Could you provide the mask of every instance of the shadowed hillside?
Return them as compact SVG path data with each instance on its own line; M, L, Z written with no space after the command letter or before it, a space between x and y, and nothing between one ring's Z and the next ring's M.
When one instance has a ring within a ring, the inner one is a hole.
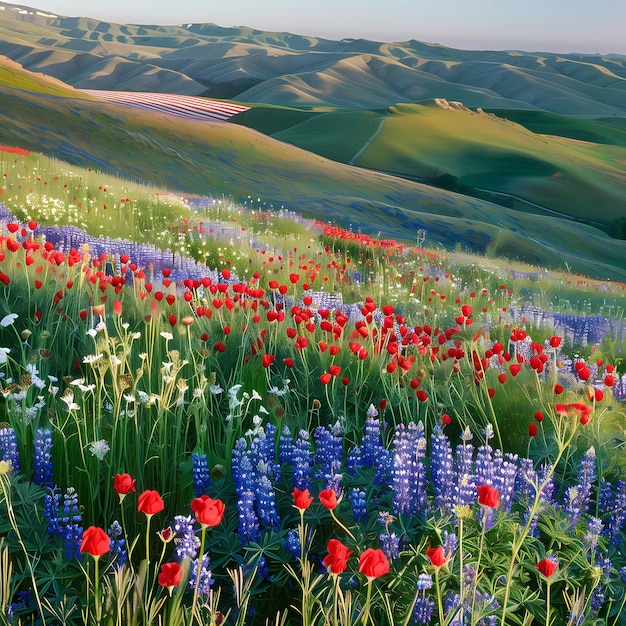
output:
M541 110L577 116L626 116L626 57L620 56L458 50L416 41L388 43L352 39L337 41L291 34L260 31L245 27L222 28L213 24L191 24L167 26L111 24L88 18L53 16L42 11L0 3L0 53L22 64L25 68L54 76L78 88L168 92L312 108L328 106L353 109L385 107L400 102L418 102L435 98L458 100L471 107Z

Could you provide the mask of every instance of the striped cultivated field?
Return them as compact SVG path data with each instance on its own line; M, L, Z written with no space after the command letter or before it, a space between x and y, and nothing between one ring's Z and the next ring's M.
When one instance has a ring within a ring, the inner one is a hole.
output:
M87 94L113 103L176 116L182 118L197 121L225 121L237 114L249 109L251 107L197 97L182 95L150 92L109 91L103 90L82 90Z

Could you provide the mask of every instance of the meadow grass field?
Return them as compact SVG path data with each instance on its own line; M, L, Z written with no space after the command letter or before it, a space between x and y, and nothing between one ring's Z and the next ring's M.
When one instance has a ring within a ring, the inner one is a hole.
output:
M246 205L158 189L26 151L5 147L0 152L0 278L3 297L0 301L0 615L9 624L404 624L601 624L619 626L626 623L625 359L624 284L375 237L251 202Z

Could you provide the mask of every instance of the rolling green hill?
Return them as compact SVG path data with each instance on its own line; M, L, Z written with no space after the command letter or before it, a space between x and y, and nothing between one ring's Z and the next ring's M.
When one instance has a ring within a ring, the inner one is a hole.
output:
M392 174L481 196L479 189L486 189L507 196L485 195L496 201L527 212L547 215L556 213L575 220L585 221L609 231L615 220L626 215L626 135L623 130L609 123L578 119L537 112L515 112L522 122L553 134L538 134L513 121L439 100L425 105L399 105L382 110L314 112L302 113L270 107L255 107L233 118L233 122L253 127L278 139L337 161ZM571 139L568 135L599 139L600 143Z
M429 245L441 244L449 248L460 247L526 260L535 264L556 267L568 266L575 272L621 280L626 262L626 242L612 239L596 229L554 217L525 215L487 202L372 171L331 161L241 126L210 122L198 123L86 99L49 95L42 84L35 90L0 85L0 143L26 147L79 164L88 165L153 182L160 186L201 194L228 195L236 199L260 198L262 202L295 210L311 217L360 228L365 232L413 242L417 228L426 228ZM25 71L22 85L38 77Z

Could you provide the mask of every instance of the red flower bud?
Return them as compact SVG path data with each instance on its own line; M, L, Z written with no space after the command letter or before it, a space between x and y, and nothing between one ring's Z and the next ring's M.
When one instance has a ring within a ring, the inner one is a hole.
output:
M359 559L359 565L358 570L370 579L379 577L389 573L389 562L382 550L369 548L362 553Z
M95 557L99 557L110 551L110 538L104 530L98 527L91 526L83 532L81 544L80 548L80 552L89 554Z
M221 523L225 508L225 504L220 499L214 500L204 494L203 496L193 499L190 505L195 514L197 520L203 527L216 526Z
M499 495L498 489L489 485L485 484L477 487L478 497L478 502L481 506L489 508L497 508L500 506Z
M334 509L338 505L338 501L334 489L326 489L320 492L319 497L320 501L324 507L330 511Z
M347 569L347 562L353 551L349 550L346 546L336 539L332 539L327 543L328 555L323 560L323 565L327 567L330 573L335 574L339 574L343 572Z
M537 570L547 578L549 578L554 575L558 567L558 560L553 557L546 557L535 566Z
M426 555L434 567L439 568L445 565L448 561L450 557L446 557L442 546L439 546L436 548L429 547L426 551Z
M295 486L292 495L294 502L294 506L301 511L308 509L313 500L308 489L301 490L296 487Z
M182 577L182 569L180 564L176 562L169 562L161 564L161 569L157 579L159 584L160 585L169 589L171 594L172 589L180 584Z
M158 492L153 490L146 490L138 497L138 511L150 516L160 512L164 509L164 503Z

